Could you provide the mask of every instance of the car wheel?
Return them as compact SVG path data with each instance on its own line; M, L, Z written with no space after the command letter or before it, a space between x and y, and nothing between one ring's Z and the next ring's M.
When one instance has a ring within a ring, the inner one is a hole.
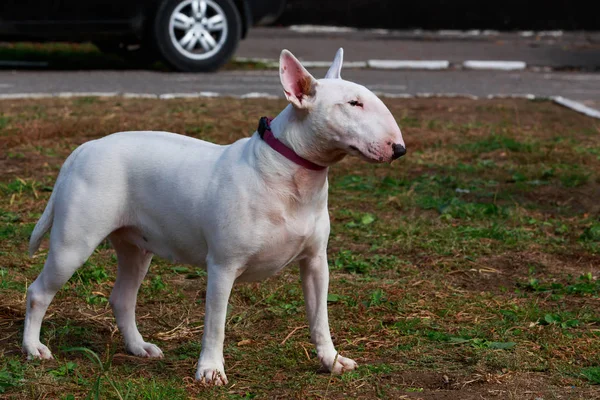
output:
M154 23L153 30L156 46L165 61L174 68L181 71L194 72L214 71L227 62L236 50L241 34L241 19L237 9L231 0L165 0L158 8Z

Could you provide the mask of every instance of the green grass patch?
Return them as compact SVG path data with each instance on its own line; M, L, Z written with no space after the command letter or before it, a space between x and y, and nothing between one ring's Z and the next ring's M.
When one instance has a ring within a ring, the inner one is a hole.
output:
M564 284L559 282L548 283L544 283L533 277L524 283L519 283L519 286L527 290L535 292L540 292L567 295L590 295L596 297L600 295L600 280L592 276L591 272L581 275L576 279Z
M459 145L458 149L468 151L475 153L485 153L497 150L507 150L513 152L520 152L531 153L534 149L534 143L529 142L516 139L518 138L493 133L483 139Z
M586 368L581 371L581 375L592 383L598 385L600 385L600 367L590 367Z

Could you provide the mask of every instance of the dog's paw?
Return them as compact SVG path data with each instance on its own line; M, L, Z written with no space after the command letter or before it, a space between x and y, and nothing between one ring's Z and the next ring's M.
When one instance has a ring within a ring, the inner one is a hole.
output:
M27 360L39 359L48 360L53 358L52 354L48 347L38 341L37 343L31 343L33 344L24 343L22 351L27 355Z
M163 353L161 349L157 346L151 343L145 342L139 342L141 343L128 344L126 347L128 352L136 356L147 358L163 358Z
M353 360L349 358L344 357L338 354L334 354L333 356L324 357L320 358L321 363L323 368L330 372L334 374L339 374L356 369L358 367L357 363Z
M221 386L227 384L228 380L225 374L223 365L209 364L203 364L201 363L198 367L195 378L198 381L207 385Z

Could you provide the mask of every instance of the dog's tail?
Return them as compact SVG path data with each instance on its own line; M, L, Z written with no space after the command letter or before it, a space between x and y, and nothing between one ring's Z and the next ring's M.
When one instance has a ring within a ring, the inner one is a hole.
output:
M55 194L57 190L58 184L55 184L55 187L51 195L48 203L41 217L37 223L32 233L29 244L29 252L30 258L38 250L44 235L51 227L53 221L54 213L54 206Z
M31 235L29 246L29 252L30 258L38 250L44 235L52 227L54 216L54 208L57 194L60 189L65 178L70 174L71 166L76 158L82 147L85 147L82 145L72 152L70 156L67 158L60 171L47 205L42 215L38 221Z

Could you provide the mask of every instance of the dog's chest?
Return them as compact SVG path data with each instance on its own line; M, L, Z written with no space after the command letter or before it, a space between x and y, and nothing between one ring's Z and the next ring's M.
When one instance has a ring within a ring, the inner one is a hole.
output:
M244 270L238 279L248 281L261 280L276 274L288 264L300 255L311 240L315 230L315 220L314 215L306 214L287 215L283 213L273 212L267 215L265 234L255 236L261 243L255 243L256 249L248 260Z

